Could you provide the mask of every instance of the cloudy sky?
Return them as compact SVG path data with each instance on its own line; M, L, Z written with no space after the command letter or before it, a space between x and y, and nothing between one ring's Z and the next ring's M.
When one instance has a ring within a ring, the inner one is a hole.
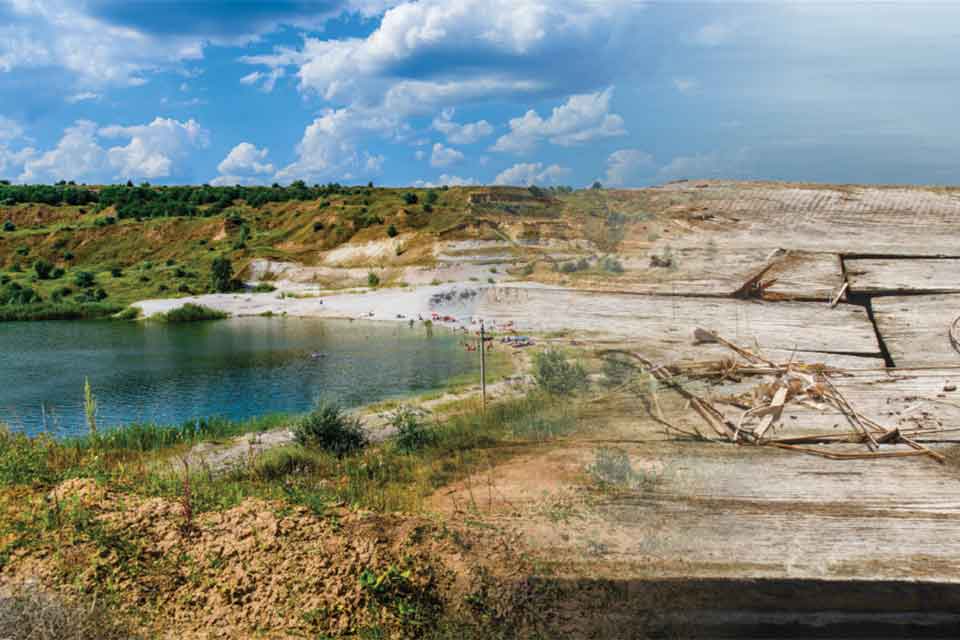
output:
M639 186L687 177L758 178L831 182L960 183L960 3L947 1L885 3L781 1L644 2L639 0L95 0L0 0L0 177L19 182L148 180L153 183L266 184L289 181L405 184L590 184L595 178L610 186Z

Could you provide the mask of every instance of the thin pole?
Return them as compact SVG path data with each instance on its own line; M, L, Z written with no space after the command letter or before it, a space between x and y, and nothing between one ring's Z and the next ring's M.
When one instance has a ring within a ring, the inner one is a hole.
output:
M486 388L485 365L485 331L484 322L481 320L480 337L480 358L481 364L480 368L482 401L482 408L485 412L486 404Z

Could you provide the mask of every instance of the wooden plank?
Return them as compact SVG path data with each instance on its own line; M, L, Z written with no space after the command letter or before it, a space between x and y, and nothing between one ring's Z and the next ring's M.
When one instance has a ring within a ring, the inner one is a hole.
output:
M918 292L937 293L960 292L960 259L905 259L886 258L882 259L845 259L847 276L852 293L863 294L878 294L902 292Z
M960 365L960 355L951 344L949 336L950 326L960 314L960 295L941 294L936 295L876 297L872 302L875 321L878 329L894 362L897 367L927 367Z
M840 259L837 254L790 251L781 259L776 261L764 275L762 280L773 281L772 285L764 289L764 299L803 300L832 300L843 283L843 273Z
M730 349L718 344L693 344L694 329L702 327L749 349L830 353L879 355L875 332L863 308L844 304L831 311L822 303L794 302L769 302L714 298L620 295L539 287L499 286L483 290L470 304L471 313L502 324L513 320L518 331L550 333L570 330L595 339L626 341L641 346L651 359L663 363L729 357Z

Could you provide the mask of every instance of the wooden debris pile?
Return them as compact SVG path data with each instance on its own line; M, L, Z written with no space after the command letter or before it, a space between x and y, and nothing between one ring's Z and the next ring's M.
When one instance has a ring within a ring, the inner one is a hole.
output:
M740 445L769 446L839 460L925 456L944 464L945 457L922 443L936 441L946 430L922 425L906 428L886 426L856 410L834 382L834 378L850 375L843 370L824 365L795 362L776 363L751 350L734 344L707 330L697 328L694 336L697 343L719 343L734 351L735 357L668 367L658 366L635 353L620 351L604 352L629 356L640 363L642 368L659 386L671 388L681 394L707 427L707 434L697 428L695 433L677 427L665 418L654 390L651 395L656 417L668 430L706 440L727 442ZM788 408L841 415L847 427L830 433L804 433L789 435L783 417ZM762 381L742 392L729 397L708 399L690 390L684 379L710 379L741 383L752 376L763 377ZM850 446L830 447L825 445L864 445L865 451L850 450Z

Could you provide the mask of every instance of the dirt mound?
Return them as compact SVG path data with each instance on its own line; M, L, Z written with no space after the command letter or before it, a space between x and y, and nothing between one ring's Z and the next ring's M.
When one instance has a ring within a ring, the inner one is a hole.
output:
M333 506L319 516L305 507L250 498L229 509L192 515L183 501L107 492L90 480L70 480L36 501L38 509L59 500L60 510L42 543L27 545L13 551L0 576L15 583L35 578L48 589L100 594L107 584L120 609L131 616L145 618L143 633L171 638L242 638L265 632L267 637L309 637L379 631L383 637L418 637L449 620L474 618L479 608L489 621L512 615L517 589L523 589L527 572L516 551L516 540L488 529L480 533L407 516L371 514Z

